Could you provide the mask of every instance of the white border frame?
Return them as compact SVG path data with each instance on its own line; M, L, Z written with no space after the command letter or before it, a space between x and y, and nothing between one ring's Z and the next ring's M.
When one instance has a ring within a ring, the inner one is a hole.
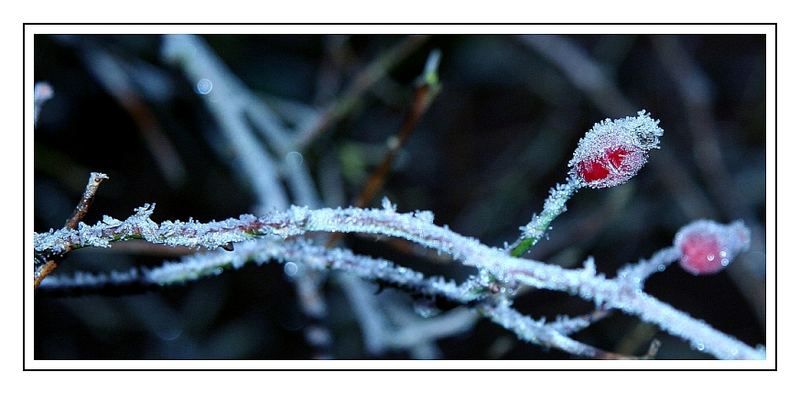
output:
M33 287L26 285L33 282L33 271L25 264L23 289L25 293L24 369L31 369L317 369L482 369L496 370L515 369L614 369L766 369L776 369L776 253L775 246L776 194L776 84L776 26L771 25L487 25L328 25L305 24L301 25L26 25L24 29L25 73L24 189L25 193L25 261L31 261L33 248L33 118L32 103L34 80L33 66L34 34L170 34L189 33L212 34L558 34L766 34L766 78L767 82L766 103L767 210L766 225L767 265L766 269L767 313L766 327L767 359L762 361L656 360L640 361L558 360L477 360L473 361L361 360L269 360L258 361L232 360L171 360L167 361L137 360L88 360L82 361L34 360L33 355Z

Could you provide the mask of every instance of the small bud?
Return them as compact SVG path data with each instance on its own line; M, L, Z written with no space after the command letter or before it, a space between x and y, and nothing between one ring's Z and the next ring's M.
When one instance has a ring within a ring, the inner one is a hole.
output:
M594 125L592 129L580 140L569 165L573 175L581 182L581 186L596 188L612 187L623 183L633 177L643 167L647 160L647 154L649 150L658 148L659 137L663 135L663 131L658 125L660 121L652 119L646 111L638 111L638 116L612 120L608 119Z
M750 231L739 221L726 225L707 220L700 220L683 227L676 235L674 243L681 253L680 264L685 270L695 275L716 274L730 264L737 255L749 247L750 239Z

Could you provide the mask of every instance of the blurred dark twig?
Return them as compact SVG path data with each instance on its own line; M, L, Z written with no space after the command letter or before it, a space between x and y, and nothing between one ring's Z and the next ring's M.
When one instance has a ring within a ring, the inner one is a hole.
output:
M324 132L329 129L337 122L348 114L354 107L364 93L399 63L407 57L428 40L429 36L409 36L395 46L379 56L362 70L353 80L345 92L320 113L316 121L309 127L300 131L295 137L294 147L298 151L303 151Z
M79 52L87 69L102 87L129 115L136 125L148 149L154 158L158 168L170 185L177 186L183 182L185 177L185 167L175 147L161 128L153 111L150 106L137 90L124 61L99 45L94 44L90 41L71 36L61 36L60 42L75 47Z

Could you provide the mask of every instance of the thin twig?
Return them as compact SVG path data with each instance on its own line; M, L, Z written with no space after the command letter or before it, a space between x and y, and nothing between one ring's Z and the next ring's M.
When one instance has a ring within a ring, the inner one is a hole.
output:
M412 104L399 130L389 139L388 148L381 162L373 171L361 190L353 205L357 207L364 207L368 206L385 182L395 158L415 129L417 124L439 92L440 88L438 73L438 67L441 55L440 51L434 50L429 56L424 69L417 81ZM343 234L332 234L327 244L329 246L335 245L341 238Z
M86 68L97 81L120 106L126 111L135 124L147 148L151 152L159 170L170 185L175 186L183 182L185 175L185 167L173 143L169 140L160 126L154 112L135 85L133 74L130 69L131 65L102 46L88 39L75 36L65 35L54 38L59 42L76 48Z
M388 51L380 55L357 75L344 93L324 110L320 114L315 122L309 127L299 132L295 139L294 150L303 151L324 132L329 129L336 123L347 115L361 98L375 83L381 79L393 68L428 40L429 36L409 36Z
M529 342L559 349L568 353L588 358L601 359L639 359L640 357L622 355L602 350L575 340L550 327L542 322L536 321L505 304L480 306L479 310L495 323L516 333L519 338Z
M87 213L101 183L109 178L106 174L97 172L92 172L81 199L73 212L66 222L64 227L67 228L73 229L77 228L78 224Z
M64 228L73 230L77 228L80 221L87 213L98 189L103 180L109 179L106 174L97 172L92 172L80 201L71 215L66 221ZM58 268L58 261L65 254L69 252L72 248L67 248L57 255L48 255L44 264L36 264L34 272L34 287L38 288L42 280Z
M515 257L522 256L544 236L549 228L553 220L566 210L566 204L573 194L579 190L581 186L579 181L575 177L570 177L565 184L557 184L550 192L544 204L542 211L538 214L534 214L531 221L527 225L520 227L522 234L520 238L513 244L509 247L509 254Z
M440 51L434 51L430 55L424 71L414 91L414 98L411 106L398 132L389 139L389 148L380 164L372 173L356 199L354 206L365 207L372 201L385 182L388 173L395 158L415 129L417 124L439 92L440 88L437 71L440 55Z

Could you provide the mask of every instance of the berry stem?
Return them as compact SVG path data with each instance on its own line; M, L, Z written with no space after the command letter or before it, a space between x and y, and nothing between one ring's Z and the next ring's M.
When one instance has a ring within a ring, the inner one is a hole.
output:
M570 176L565 183L556 185L550 192L543 206L542 211L538 214L534 214L531 220L527 225L520 227L522 231L522 235L510 248L510 255L516 257L522 256L542 238L550 227L551 222L562 213L566 210L566 203L581 186L581 182L575 176Z

